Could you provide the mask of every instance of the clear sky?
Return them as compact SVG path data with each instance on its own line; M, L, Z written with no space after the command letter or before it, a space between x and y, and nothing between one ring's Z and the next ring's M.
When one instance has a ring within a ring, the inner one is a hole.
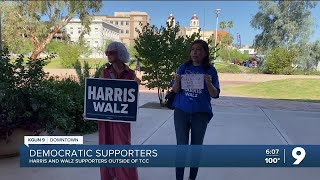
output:
M251 18L255 15L258 10L258 5L256 1L103 1L103 7L99 14L113 15L115 11L143 11L149 13L151 20L151 24L158 26L164 26L169 15L172 13L181 26L189 26L190 19L195 12L199 18L201 28L207 30L215 30L216 20L215 9L221 9L221 13L219 17L219 22L233 20L234 26L231 31L236 43L236 33L240 33L241 37L242 45L251 45L256 34L260 32L259 30L254 30L250 25ZM318 4L316 8L312 10L315 25L314 29L314 33L311 38L311 41L320 40L320 4Z

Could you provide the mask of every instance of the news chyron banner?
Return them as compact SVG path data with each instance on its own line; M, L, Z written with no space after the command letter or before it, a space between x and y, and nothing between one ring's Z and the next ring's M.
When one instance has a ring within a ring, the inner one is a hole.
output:
M180 146L174 145L79 145L33 145L31 144L28 146L23 145L20 150L20 166L23 167L320 167L320 145L305 145L301 146L291 145L204 145L184 145ZM50 137L55 141L63 141L60 138ZM77 141L72 138L68 140L64 139L64 141Z
M105 121L128 122L134 122L137 120L138 102L138 96L139 86L137 82L132 80L105 79L102 78L86 78L85 83L85 91L84 114L84 119L91 120Z

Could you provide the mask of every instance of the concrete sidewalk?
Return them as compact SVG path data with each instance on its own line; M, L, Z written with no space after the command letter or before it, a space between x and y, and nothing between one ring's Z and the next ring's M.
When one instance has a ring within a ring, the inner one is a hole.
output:
M209 125L205 139L205 144L258 144L263 145L300 144L320 144L320 133L318 129L320 125L320 112L297 111L283 110L275 110L258 107L237 107L225 106L214 104L214 116ZM200 180L268 180L272 179L291 180L315 180L320 178L320 173L319 168L200 168L198 178ZM74 180L99 180L99 168L19 168L19 157L7 159L0 159L0 179L3 180ZM139 121L132 125L132 140L133 144L175 144L175 135L173 121L173 110L140 108L139 113ZM139 174L140 180L175 180L175 175L174 168L139 168ZM98 137L97 133L93 134L87 135L84 138L86 144L97 144ZM156 98L150 98L146 96L141 96L140 101L140 105L150 101L156 101ZM186 180L188 171L190 170L186 169Z

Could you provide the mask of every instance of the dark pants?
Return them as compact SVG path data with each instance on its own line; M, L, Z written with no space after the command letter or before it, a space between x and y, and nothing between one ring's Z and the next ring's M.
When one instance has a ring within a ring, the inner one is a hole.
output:
M207 125L211 118L209 113L188 113L183 111L179 109L175 109L174 114L174 120L176 135L177 145L188 145L189 143L189 133L191 129L191 145L202 145L203 143L204 137L207 127ZM183 180L184 172L184 168L177 167L176 170L176 180ZM195 180L198 172L198 168L190 168L190 174L189 178L193 180Z

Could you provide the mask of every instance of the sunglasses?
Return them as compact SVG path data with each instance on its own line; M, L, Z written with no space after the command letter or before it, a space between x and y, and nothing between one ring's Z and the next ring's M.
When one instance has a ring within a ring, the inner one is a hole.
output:
M114 55L118 52L114 51L106 51L105 54L106 56L110 55Z

